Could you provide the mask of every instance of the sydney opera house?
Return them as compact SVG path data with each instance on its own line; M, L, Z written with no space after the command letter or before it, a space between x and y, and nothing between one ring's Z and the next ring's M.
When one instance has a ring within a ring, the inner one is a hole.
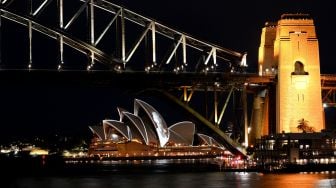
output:
M122 158L128 157L139 158L191 158L214 157L226 154L225 148L213 138L204 134L195 133L195 124L191 122L187 121L180 122L168 127L165 121L157 110L147 103L138 99L134 99L134 112L132 113L118 107L118 109L120 120L103 120L102 126L91 126L89 127L93 134L94 135L91 142L88 153L92 157L99 157ZM198 138L197 145L194 144L194 137Z

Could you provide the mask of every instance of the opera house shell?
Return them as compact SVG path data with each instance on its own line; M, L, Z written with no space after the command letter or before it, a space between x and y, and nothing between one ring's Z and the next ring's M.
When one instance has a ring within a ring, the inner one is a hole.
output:
M222 155L226 151L224 147L211 137L204 134L195 133L195 124L188 121L179 122L169 127L167 125L163 118L157 110L147 103L138 99L134 99L134 113L129 112L122 108L118 108L119 116L119 120L103 120L102 126L91 126L89 127L93 134L94 135L88 151L89 156L110 157L114 158L133 157L137 158L156 157L166 158L173 157L208 157ZM198 136L198 145L194 145L194 138L195 134Z

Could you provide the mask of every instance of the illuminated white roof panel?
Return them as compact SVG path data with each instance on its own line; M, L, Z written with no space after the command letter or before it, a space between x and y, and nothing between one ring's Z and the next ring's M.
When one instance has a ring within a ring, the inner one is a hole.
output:
M132 135L129 135L128 127L122 122L114 120L103 120L103 124L105 139L109 138L111 137L111 133L109 132L109 128L111 127L113 128L121 134L127 139L130 140L130 136Z
M134 104L134 114L137 115L138 115L139 111L140 108L144 110L150 119L154 126L158 137L159 138L160 146L163 147L168 141L169 137L169 133L166 122L164 121L163 117L159 114L157 110L156 110L150 105L145 102L138 99L135 99Z
M216 140L211 137L204 134L197 133L199 134L197 134L201 140L202 141L204 142L202 143L210 146L223 147L223 145L219 144Z
M137 140L142 142L145 144L147 144L147 141L143 128L142 129L140 125L139 127L139 122L133 117L131 113L130 113L125 110L125 111L121 112L123 113L123 121L125 125L129 128L128 132L130 136L130 140Z
M146 144L148 145L149 141L147 131L141 119L137 116L128 112L124 111L123 113L133 124L138 130L142 136Z
M104 140L105 137L103 127L101 126L89 126L89 127L93 134L95 134L100 140Z
M117 108L119 114L119 118L120 116L119 121L121 121L122 123L123 119L124 114L122 113L126 111L127 112L125 109L118 107Z
M189 145L189 146L193 145L194 136L195 132L195 124L191 122L187 121L183 121L185 122L180 122L175 124L168 128L169 130L169 142L171 142L180 144L185 145Z

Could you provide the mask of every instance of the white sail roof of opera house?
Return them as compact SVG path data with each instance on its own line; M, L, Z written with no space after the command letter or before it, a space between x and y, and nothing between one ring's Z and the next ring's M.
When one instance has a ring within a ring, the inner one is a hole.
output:
M120 120L103 120L103 126L89 126L90 129L99 140L111 140L117 142L136 141L146 145L153 145L163 147L168 145L185 146L192 146L194 141L195 130L195 123L188 121L183 121L174 124L168 128L162 116L150 105L138 99L135 99L134 108L134 114L133 114L122 108L117 108L120 116ZM211 137L203 134L197 134L200 138L202 144L211 146L224 147Z
M207 135L199 133L197 133L197 134L201 140L202 144L205 145L220 147L225 147L219 143L213 138Z
M105 139L109 139L112 138L112 134L115 134L110 130L112 130L111 128L115 129L116 130L123 136L128 140L131 140L131 137L129 127L124 125L124 123L116 120L103 120L104 137Z
M101 140L104 140L105 139L103 127L101 126L89 126L90 129L93 133L94 134Z
M191 122L187 121L182 121L184 122L180 122L173 125L168 128L169 130L169 142L185 144L183 145L189 145L189 146L193 145L195 130L195 124Z
M150 119L152 123L156 130L156 133L159 139L160 146L162 147L168 142L169 138L169 133L166 122L164 120L160 113L150 105L145 102L138 99L135 99L134 102L134 114L140 116L138 117L143 117L139 115L140 113L140 109L143 109L147 115Z
M132 126L129 126L131 130L133 126L137 128L137 129L142 136L143 140L145 141L146 145L153 144L158 144L158 140L155 132L152 127L148 124L143 122L141 118L138 116L124 110L122 113L124 118L124 120L125 122L127 118L128 119L133 123ZM130 132L132 133L134 131Z
M141 118L131 113L124 111L123 113L125 118L126 116L133 124L138 130L142 136L147 146L148 145L151 143L153 143L157 144L157 138L151 127L146 124L146 126L143 122Z
M128 111L122 108L118 107L117 108L119 115L119 121L123 121L124 114L123 113L123 112L127 112Z

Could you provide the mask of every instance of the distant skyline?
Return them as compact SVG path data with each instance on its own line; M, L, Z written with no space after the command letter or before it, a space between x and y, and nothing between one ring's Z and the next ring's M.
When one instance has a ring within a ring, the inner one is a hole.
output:
M168 1L146 0L141 1L127 0L110 1L120 4L133 11L152 18L161 23L189 34L195 37L235 51L248 53L248 72L257 72L257 59L261 30L266 21L278 21L282 13L309 13L314 20L319 41L320 51L321 73L336 74L336 64L334 58L336 39L333 35L336 29L333 13L335 9L331 1L301 0L247 1L220 1L216 0L200 1L186 1L172 0ZM51 86L47 84L37 86L26 85L11 85L1 86L0 98L2 102L0 106L0 125L2 129L0 136L4 138L9 138L13 135L29 135L51 133L90 134L88 126L99 123L105 118L116 118L117 114L115 109L119 106L131 110L133 103L133 98L138 96L126 91L115 88L70 86ZM144 100L153 105L169 121L169 117L185 115L186 113L167 102L160 101L160 97L143 96ZM178 120L189 120L184 117Z

